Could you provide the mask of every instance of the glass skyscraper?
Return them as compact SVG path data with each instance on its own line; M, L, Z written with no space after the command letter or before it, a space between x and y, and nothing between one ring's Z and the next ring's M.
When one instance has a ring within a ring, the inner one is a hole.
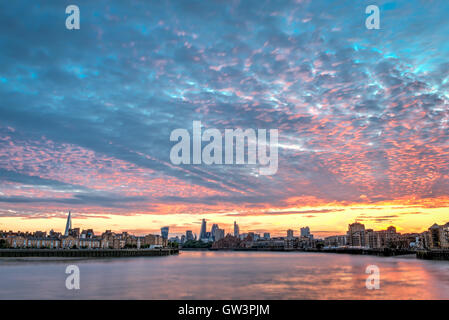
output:
M200 237L198 238L203 239L207 238L206 231L206 220L204 219L202 219L201 229L200 233Z

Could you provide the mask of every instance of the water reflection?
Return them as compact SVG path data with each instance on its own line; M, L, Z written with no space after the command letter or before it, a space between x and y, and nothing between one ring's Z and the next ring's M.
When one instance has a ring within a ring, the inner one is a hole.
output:
M187 251L177 256L110 259L59 260L55 261L30 260L24 261L5 259L0 260L0 299L211 299L449 299L449 263L441 261L421 261L409 257L401 258L310 253L254 252L203 252ZM81 272L81 289L69 291L65 287L65 267L70 264L77 264ZM364 271L368 265L378 265L381 273L381 290L367 290L365 286L367 275Z

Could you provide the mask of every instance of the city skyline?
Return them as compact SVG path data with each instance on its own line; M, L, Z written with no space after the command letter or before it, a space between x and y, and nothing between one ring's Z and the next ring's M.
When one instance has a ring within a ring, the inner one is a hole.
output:
M343 233L348 224L357 220L381 230L392 224L401 232L421 232L423 227L435 223L444 224L449 212L449 176L448 111L449 101L448 26L444 13L449 10L449 2L427 7L424 1L379 1L383 27L372 31L365 27L366 4L344 0L337 6L324 1L269 1L262 6L257 1L206 2L199 4L138 2L132 6L125 3L80 1L82 24L80 30L66 30L64 8L57 2L31 3L22 11L23 3L0 3L0 27L7 31L0 42L0 202L0 229L28 230L51 229L64 230L66 214L71 209L81 228L128 230L137 234L153 233L167 225L175 235L199 229L202 217L231 232L234 220L239 220L241 229L277 235L294 226L308 226L320 237ZM278 167L275 175L260 175L257 166L243 164L215 165L200 164L174 165L169 158L175 142L169 140L172 132L180 128L190 133L198 120L205 129L214 128L221 132L227 129L278 130Z
M223 236L231 235L234 236L246 236L249 234L255 234L262 237L282 237L307 237L311 235L313 239L313 233L317 233L318 236L314 238L323 240L328 237L346 235L349 229L353 225L360 225L369 230L381 230L372 228L370 225L366 225L362 222L357 220L349 222L345 227L345 230L339 233L326 233L326 235L319 235L320 232L313 230L308 226L303 225L297 226L291 226L280 233L272 233L265 230L241 229L240 225L237 221L233 221L231 229L223 228L217 223L213 223L210 227L210 231L207 231L207 220L202 218L200 228L198 231L187 229L183 232L172 232L169 226L163 226L158 229L152 229L153 232L147 232L144 234L134 233L130 230L117 229L113 231L133 234L136 236L143 236L146 234L160 234L164 238L169 240L171 239L184 237L188 238L187 235L198 241L209 239L210 240L214 238L214 229L224 230ZM38 230L22 230L20 229L14 230L10 228L1 229L0 227L0 231L9 232L9 231L25 233L44 232L57 232L53 228ZM72 213L70 210L66 216L65 229L59 234L67 236L72 228ZM76 229L83 230L91 230L96 233L102 233L111 229L104 228L101 230L96 230L88 227L83 227L77 226ZM420 231L412 232L401 232L405 234L420 233L427 231L430 227L423 227ZM392 228L396 231L397 227L393 225L389 225L383 229L388 229ZM436 222L431 225L449 224L447 220L441 223Z
M160 232L160 226L167 224L163 220L149 228L124 227L116 223L112 224L104 223L103 219L96 220L79 217L77 223L82 228L94 228L95 231L100 231L108 229L114 229L118 231L128 231L140 235ZM66 223L66 217L61 217L56 222L54 218L50 223L43 221L37 225L34 220L29 223L19 221L11 224L2 221L0 224L0 230L8 229L26 231L58 229L63 231ZM358 219L355 217L342 220L340 224L333 226L324 223L319 225L314 231L316 235L323 238L335 234L344 233L347 225L354 221L364 222L364 219ZM238 225L249 232L253 232L260 233L269 232L273 235L281 236L292 226L287 223L281 227L274 227L267 222L265 229L262 224L258 229L253 227L254 223L246 223L243 219ZM395 223L391 219L390 221L378 223L367 223L377 229L382 229L394 224L400 231L405 233L422 232L424 228L420 225L416 227L404 228L402 224ZM177 225L168 225L170 228L170 234L181 236L188 230L192 230L198 237L200 233L200 222L195 222L181 227ZM211 217L209 221L216 221L228 233L232 233L234 217L229 220L211 220L216 217ZM443 212L440 219L427 219L420 222L424 225L430 225L434 223L443 224L448 221ZM298 226L296 230L306 225L292 221L294 226ZM309 223L309 227L316 228L316 225L305 221L305 223ZM130 224L134 227L134 222Z
M93 229L73 228L71 212L69 211L64 233L52 230L48 231L37 230L33 232L9 231L0 230L1 248L14 248L85 249L153 249L157 246L192 249L197 248L216 250L315 250L320 251L324 248L328 253L334 250L348 250L353 253L357 251L352 250L368 250L388 255L392 252L396 254L406 254L415 253L420 256L433 253L428 250L449 249L449 222L441 225L435 223L424 231L419 233L398 233L395 226L390 226L384 230L374 230L357 221L348 225L346 234L338 234L322 238L315 237L308 226L300 227L299 234L295 235L295 230L289 228L283 236L272 236L268 231L262 234L253 232L241 233L236 220L233 225L233 232L227 233L214 222L208 233L206 220L202 218L199 236L188 230L181 237L172 235L170 238L169 226L160 227L160 235L151 234L141 235L135 235L128 232L118 233L109 229L97 235Z

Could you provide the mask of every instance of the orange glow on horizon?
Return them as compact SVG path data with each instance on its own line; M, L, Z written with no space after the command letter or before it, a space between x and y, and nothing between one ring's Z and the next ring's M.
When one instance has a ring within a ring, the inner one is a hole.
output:
M442 224L448 222L449 200L448 196L434 199L419 199L409 198L377 203L320 203L320 199L298 198L287 200L288 207L265 207L251 210L236 206L225 209L220 206L197 206L197 213L192 212L192 206L175 204L159 206L157 211L139 212L131 214L118 212L108 213L103 209L95 208L79 210L71 209L73 225L82 229L93 228L96 233L101 233L109 229L118 232L127 231L133 234L140 235L151 233L159 233L162 226L170 226L170 236L184 234L187 229L199 234L200 225L202 217L207 220L209 229L212 223L216 223L228 233L232 233L234 220L239 224L241 233L252 232L260 233L270 232L272 236L284 236L287 229L293 229L298 236L300 227L309 226L315 237L322 238L326 236L346 233L348 224L357 221L365 224L366 228L382 230L393 224L400 233L422 232L426 230L434 223ZM55 207L49 209L49 217L4 217L0 219L0 230L27 231L48 231L52 229L59 231L64 230L67 212L61 212ZM306 199L310 203L307 205L302 204Z

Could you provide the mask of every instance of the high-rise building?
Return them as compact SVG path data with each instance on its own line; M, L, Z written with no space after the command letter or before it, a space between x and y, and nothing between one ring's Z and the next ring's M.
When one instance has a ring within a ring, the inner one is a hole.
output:
M394 226L390 226L385 230L376 231L377 241L379 247L394 247L399 242L400 236L396 231L396 229ZM368 246L369 242L366 242L367 247Z
M167 226L163 227L161 229L161 235L163 239L168 239L169 229L169 227Z
M194 240L194 238L193 234L191 230L187 230L186 233L185 237L187 242L188 241Z
M201 228L199 237L200 241L201 239L205 239L207 238L206 235L206 221L207 220L203 219L202 220Z
M211 230L210 234L211 234L212 239L215 240L215 231L219 229L218 224L213 224Z
M265 240L269 240L270 238L270 233L266 233L268 232L264 233L263 239L264 238Z
M365 226L360 223L356 222L354 223L349 225L347 235L348 246L359 247L363 247L366 245Z
M236 222L235 220L234 223L234 237L239 237L239 227L237 223Z
M68 236L70 231L72 229L71 214L71 213L70 210L67 218L66 226L64 234L64 236Z
M287 237L288 239L292 239L294 236L294 231L290 229L288 230L287 231Z
M309 237L310 235L310 229L307 225L307 227L301 228L300 231L301 237Z
M214 241L218 241L224 238L224 229L220 229L218 228L214 230L214 234L213 235Z
M379 237L380 233L375 231L372 229L366 229L365 232L365 246L371 248L377 248L381 247L381 245L380 241L381 237Z

